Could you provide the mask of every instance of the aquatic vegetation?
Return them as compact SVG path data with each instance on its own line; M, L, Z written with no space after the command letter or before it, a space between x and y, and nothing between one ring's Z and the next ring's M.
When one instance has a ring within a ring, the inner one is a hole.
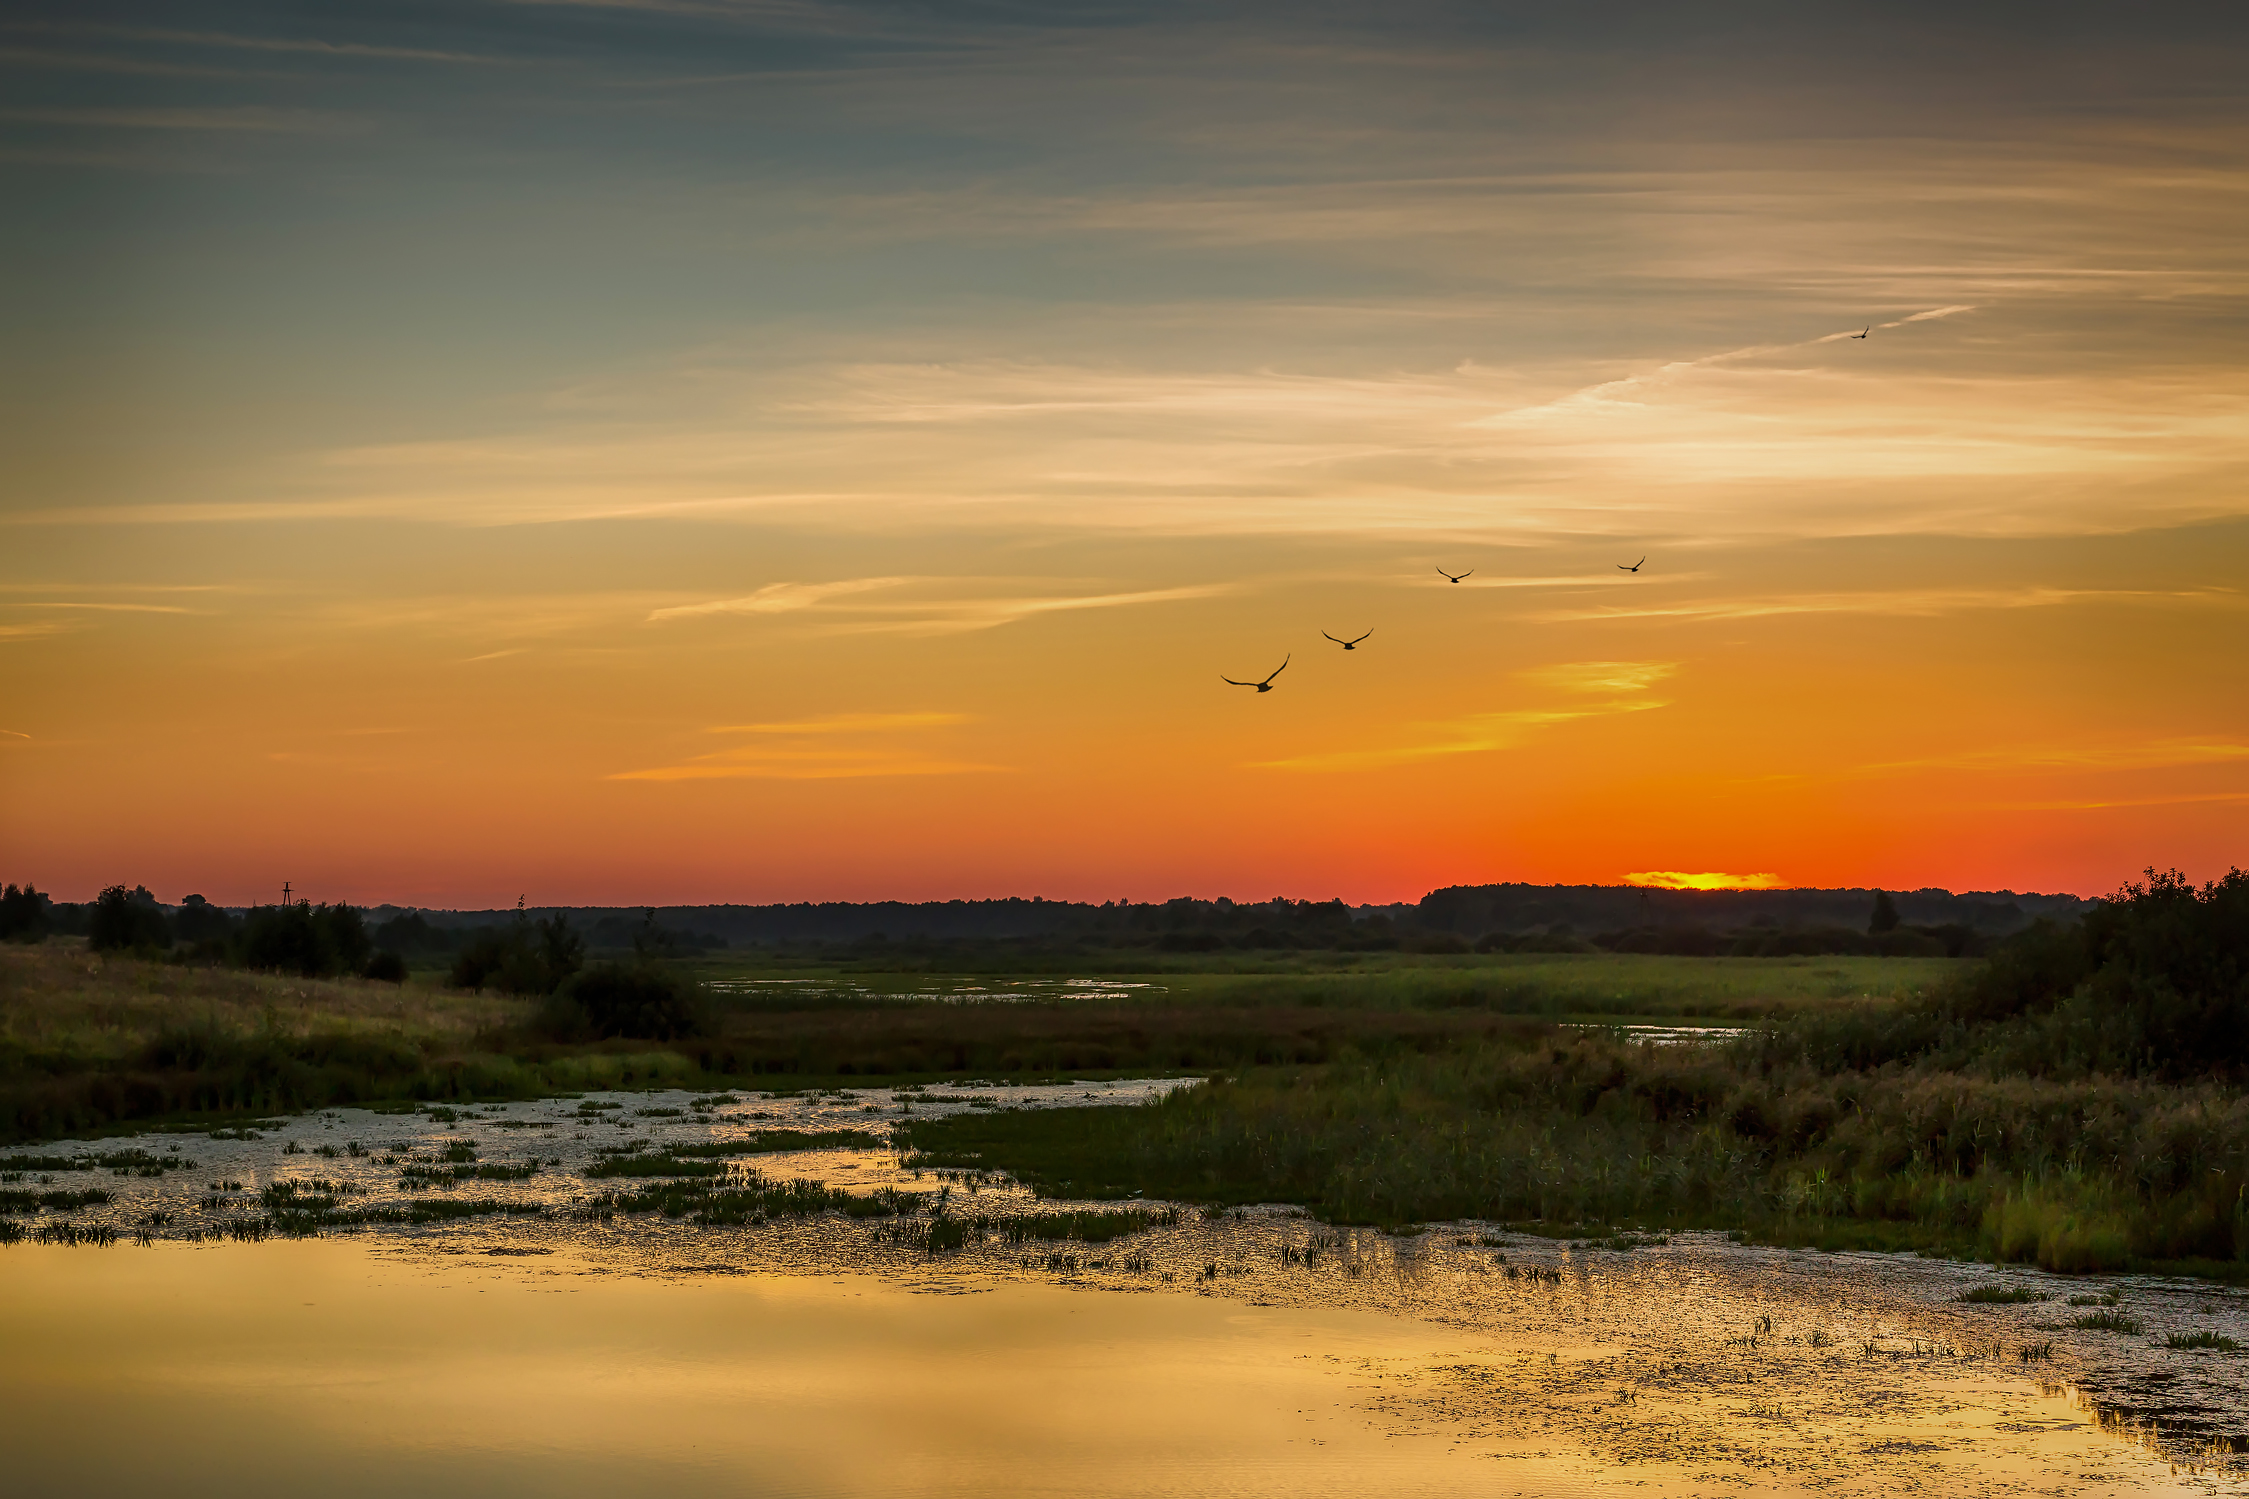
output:
M108 1247L114 1244L119 1236L115 1229L105 1224L81 1225L67 1222L52 1221L39 1224L29 1235L37 1243L50 1245Z
M407 1187L440 1184L449 1185L471 1180L508 1181L527 1180L538 1174L540 1167L536 1160L512 1164L501 1162L452 1165L425 1163L409 1164L400 1170L400 1184Z
M2138 1320L2120 1312L2104 1310L2079 1316L2071 1319L2068 1325L2076 1329L2105 1331L2126 1334L2138 1334L2144 1329Z
M873 1148L885 1143L880 1137L865 1131L844 1129L824 1131L764 1130L735 1140L669 1145L652 1154L613 1152L586 1170L590 1178L724 1175L731 1157L820 1149Z
M2173 1333L2166 1337L2165 1347L2178 1350L2197 1350L2236 1353L2243 1351L2245 1345L2239 1341L2216 1332L2204 1331L2190 1334Z
M1123 1210L1027 1214L1001 1219L1001 1231L1009 1243L1019 1243L1028 1239L1059 1240L1100 1243L1142 1232L1162 1221L1167 1227L1178 1222L1177 1210L1168 1210L1168 1217L1148 1208Z
M69 1211L109 1202L112 1194L102 1189L60 1189L41 1192L25 1190L0 1189L0 1214L37 1211L43 1209Z
M1982 1285L1961 1293L1956 1299L1962 1303L1989 1305L2003 1305L2036 1303L2051 1299L2049 1294L2018 1286Z
M65 1156L16 1154L0 1158L0 1172L16 1174L109 1170L118 1175L161 1176L165 1171L181 1166L181 1162L135 1148L124 1150Z

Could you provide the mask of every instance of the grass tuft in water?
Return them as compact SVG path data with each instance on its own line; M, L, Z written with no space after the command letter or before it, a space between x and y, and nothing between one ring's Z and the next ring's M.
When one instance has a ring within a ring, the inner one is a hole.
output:
M2034 1291L2023 1287L1991 1285L1976 1287L1959 1295L1956 1300L1963 1303L1989 1305L2004 1305L2037 1303L2051 1299L2050 1294Z
M2224 1335L2208 1331L2189 1334L2172 1333L2166 1337L2166 1347L2176 1350L2200 1350L2236 1353L2243 1351L2244 1344Z

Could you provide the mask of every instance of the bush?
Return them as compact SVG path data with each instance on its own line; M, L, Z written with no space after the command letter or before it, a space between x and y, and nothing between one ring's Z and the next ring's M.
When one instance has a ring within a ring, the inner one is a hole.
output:
M171 929L154 897L142 886L129 891L120 884L104 889L93 904L89 920L89 946L95 950L143 950L170 946Z
M538 1027L554 1036L678 1040L700 1035L707 1028L701 994L694 984L653 965L602 963L586 968L561 989L541 1012Z
M369 960L364 971L364 975L367 979L403 985L408 975L408 969L404 960L398 953L385 949L376 951Z
M455 958L448 980L455 987L479 990L489 985L505 993L524 995L552 995L584 966L584 944L565 916L558 915L531 921L519 915L511 928L485 928L476 932Z

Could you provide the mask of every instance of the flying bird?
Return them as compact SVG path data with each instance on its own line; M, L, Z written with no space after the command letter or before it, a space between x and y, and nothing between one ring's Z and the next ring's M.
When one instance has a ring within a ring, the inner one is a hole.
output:
M1850 338L1863 340L1869 336L1871 329L1871 324L1858 335L1849 335Z
M1639 561L1631 565L1617 564L1618 568L1629 573L1637 573L1648 559L1644 556Z
M1451 574L1440 567L1437 570L1451 582L1456 584L1464 578L1473 574L1474 568L1457 575Z
M1242 682L1222 677L1221 680L1231 685L1253 687L1260 694L1270 691L1272 681L1287 667L1290 658L1285 658L1283 664L1266 678L1258 682Z
M1323 630L1322 635L1340 645L1347 651L1355 649L1356 645L1371 636L1371 630L1352 640L1343 640Z

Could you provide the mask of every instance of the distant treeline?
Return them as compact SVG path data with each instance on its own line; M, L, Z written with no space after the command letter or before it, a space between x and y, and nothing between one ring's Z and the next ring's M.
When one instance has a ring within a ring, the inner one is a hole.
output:
M1498 885L1437 890L1418 903L1360 907L1334 901L1197 899L1093 904L1036 899L658 907L657 918L673 928L700 933L703 946L941 952L986 944L1068 951L1135 949L1176 952L1258 949L1465 951L1619 951L1754 955L1832 954L1969 955L2041 917L2070 919L2096 904L2071 895L1962 894L1930 889L1890 894L1894 923L1874 930L1875 889L1698 892L1627 887ZM475 925L504 912L426 912L433 926ZM584 928L620 917L613 908L559 908Z
M567 923L585 947L613 952L659 942L667 956L688 956L732 946L903 956L997 947L1058 952L1139 949L1172 954L1242 950L1408 951L1425 953L1610 951L1705 956L1796 956L1807 955L1974 956L2040 917L2073 918L2096 904L2071 896L1846 890L1697 892L1597 886L1555 887L1505 885L1437 890L1415 905L1355 908L1340 901L1194 899L1097 905L1036 899L686 907L633 910L557 907L518 912L454 912L380 907L369 914L373 946L425 967L470 958L467 969L499 973L506 965L490 958L521 920ZM246 920L193 896L169 911L140 888L126 893L155 946L164 944L156 923L169 923L170 940L191 946L230 940L228 923ZM56 904L27 887L0 906L0 937L38 933L91 934L93 906Z
M196 894L167 909L144 887L111 886L84 904L57 903L31 885L0 887L0 940L36 942L51 936L83 936L92 949L319 977L354 975L403 982L411 962L444 962L456 987L535 995L553 994L585 966L588 948L630 950L638 962L655 962L699 950L692 938L661 927L647 911L634 920L613 914L584 934L560 913L533 918L527 913L479 926L439 928L411 911L370 925L367 912L345 903L315 905L303 901L229 911Z

